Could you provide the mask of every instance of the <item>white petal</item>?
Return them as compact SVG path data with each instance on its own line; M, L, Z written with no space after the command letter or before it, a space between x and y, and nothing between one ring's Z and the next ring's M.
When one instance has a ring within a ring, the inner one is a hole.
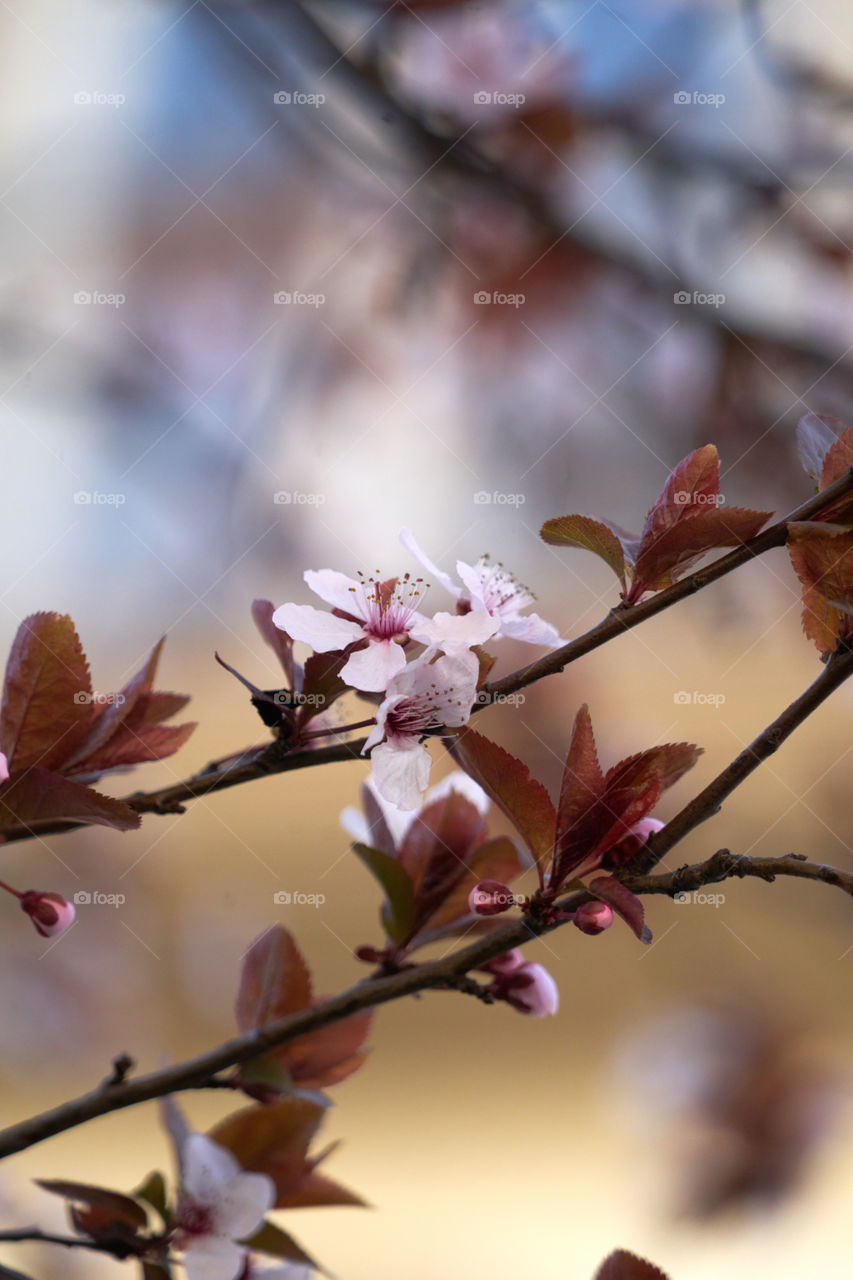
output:
M411 636L418 641L445 650L454 647L468 647L484 643L500 629L500 620L485 612L473 610L466 615L456 615L445 612L436 613L433 619L425 619L414 624L410 629Z
M311 590L327 603L359 618L364 618L363 602L364 596L363 586L358 580L350 578L343 574L332 570L323 570L317 571L307 570L304 574L304 579Z
M399 745L384 743L374 748L371 754L374 783L379 793L389 802L404 810L419 809L428 781L432 761L427 750L413 739L401 739Z
M462 593L461 588L455 584L449 574L443 572L426 556L416 541L412 531L407 528L402 528L399 533L399 540L406 550L449 592L458 599Z
M188 1280L237 1280L244 1263L247 1251L231 1241L220 1237L208 1236L201 1236L193 1238L184 1255L183 1266Z
M242 1168L230 1151L215 1142L206 1135L199 1133L191 1133L185 1142L182 1155L183 1188L191 1199L208 1206L216 1206L232 1181L243 1173Z
M467 589L470 597L472 610L485 610L483 591L483 574L475 567L457 560L457 573Z
M353 653L341 671L341 679L353 688L368 692L381 692L386 689L391 679L406 666L406 658L401 645L391 640L371 640L365 649Z
M552 648L557 648L565 643L555 628L534 613L524 617L509 618L502 621L500 629L502 635L506 637Z
M370 790L380 810L396 846L400 846L413 820L412 812L403 812L382 797L375 786L372 777L368 777L363 786Z
M363 629L359 624L339 618L327 611L323 611L310 606L287 603L275 610L272 620L275 625L289 634L293 639L307 643L317 652L339 651L355 641L365 638Z
M369 833L367 821L362 812L353 806L346 806L340 813L339 821L342 828L354 841L369 844Z
M429 789L424 801L425 806L445 798L452 792L460 794L470 801L482 816L486 815L490 806L490 801L488 796L475 780L462 771L456 770Z
M273 1206L276 1196L274 1182L266 1174L241 1172L228 1186L215 1208L215 1225L221 1235L238 1240L254 1234L261 1224L265 1215Z

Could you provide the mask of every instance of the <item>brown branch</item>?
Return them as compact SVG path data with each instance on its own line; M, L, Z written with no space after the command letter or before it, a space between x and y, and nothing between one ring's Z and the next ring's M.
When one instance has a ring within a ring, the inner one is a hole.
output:
M567 665L716 581L770 549L785 545L788 522L809 520L834 501L853 490L853 466L834 483L733 551L636 605L615 607L602 621L582 635L523 668L483 687L472 710L472 715L547 676L561 672ZM365 739L356 739L307 750L286 751L278 740L248 753L236 763L211 763L188 779L151 792L137 791L121 799L138 813L182 813L187 802L253 780L308 767L360 758ZM5 843L78 829L85 824L64 821L51 821L2 831Z
M133 1250L121 1245L97 1241L80 1237L68 1237L45 1232L35 1226L0 1231L0 1244L9 1243L30 1242L59 1245L68 1248L80 1248L110 1255L120 1260L124 1260L133 1255ZM0 1278L5 1274L0 1263Z
M273 1022L179 1064L109 1087L103 1087L0 1131L0 1159L99 1116L178 1091L203 1087L219 1072L255 1058L298 1037L359 1012L428 989L459 987L462 978L489 960L567 923L563 920L548 922L525 916L447 956L388 975L381 973L363 980L321 1004ZM721 807L723 800L804 721L853 671L853 649L833 655L816 681L755 739L753 743L648 842L655 860ZM734 859L724 864L719 853L701 868L692 868L692 881L685 871L652 878L649 890L640 876L625 876L626 883L637 892L677 892L673 885L699 884L719 880L721 869L732 875L755 874L767 880L773 874L785 874L837 883L849 892L844 873L787 858L768 860ZM557 905L570 913L593 896L584 890L574 893Z
M792 853L779 857L756 858L735 854L727 849L721 849L705 862L682 867L673 872L650 875L633 875L620 877L623 883L635 893L644 895L663 894L674 897L731 878L755 877L772 884L778 876L793 877L826 883L853 896L853 873L842 871L827 865L810 862L803 855Z

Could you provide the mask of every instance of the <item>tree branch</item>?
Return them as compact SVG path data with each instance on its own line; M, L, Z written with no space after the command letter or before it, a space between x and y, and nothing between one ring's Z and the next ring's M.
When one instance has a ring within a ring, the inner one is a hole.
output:
M377 973L322 1003L249 1032L184 1062L138 1078L103 1087L0 1131L0 1158L32 1146L48 1138L103 1115L182 1090L204 1087L218 1072L253 1059L300 1036L362 1011L424 990L459 986L464 976L496 956L528 942L567 922L563 919L546 924L538 918L524 917L504 926L449 955L390 974ZM649 855L655 862L690 831L720 809L723 800L853 673L853 649L832 656L818 679L665 826L648 841ZM792 875L837 884L850 893L848 874L790 858L750 860L720 850L707 864L648 879L630 873L624 881L634 892L671 893L719 880L721 875L755 875L768 880L775 874ZM595 896L583 889L556 904L567 914Z
M842 871L824 864L809 862L804 855L792 853L779 857L756 858L735 854L727 849L720 849L705 862L684 866L673 872L650 875L620 876L621 881L635 893L645 895L664 894L672 897L732 878L755 877L772 884L777 876L786 876L822 882L841 889L853 897L853 873Z
M735 550L634 606L617 605L602 621L582 635L504 678L484 685L472 710L472 715L547 676L561 672L567 665L716 581L769 550L786 544L788 522L810 520L832 502L853 490L853 466L833 484ZM308 767L361 758L364 737L306 750L286 751L278 740L244 755L237 763L211 763L188 779L151 792L137 791L121 799L138 813L182 813L187 802L253 780ZM2 831L4 844L79 829L86 825L67 821L50 821Z

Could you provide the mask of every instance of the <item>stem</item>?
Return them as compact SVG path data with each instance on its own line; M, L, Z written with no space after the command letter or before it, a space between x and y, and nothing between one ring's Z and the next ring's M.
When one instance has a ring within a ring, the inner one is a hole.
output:
M501 698L563 670L567 665L698 591L773 547L785 545L788 522L809 520L835 500L853 490L853 466L839 480L746 543L710 565L686 577L636 606L618 605L595 627L561 648L498 681L484 685L472 710L472 715ZM136 792L122 798L136 813L184 813L186 803L205 795L263 777L317 765L359 759L366 739L358 739L288 754L277 740L252 752L239 764L210 764L189 779L152 792ZM79 829L85 824L52 820L2 831L6 843Z

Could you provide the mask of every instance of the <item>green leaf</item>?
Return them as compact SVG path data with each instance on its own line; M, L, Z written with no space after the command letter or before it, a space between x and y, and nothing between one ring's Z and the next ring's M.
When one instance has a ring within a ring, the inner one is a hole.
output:
M285 1259L308 1266L327 1274L291 1235L269 1220L265 1220L254 1236L243 1242L252 1250L269 1256Z
M140 1186L131 1193L136 1200L143 1200L156 1211L165 1225L169 1223L171 1216L169 1208L165 1181L164 1176L159 1172L155 1171L150 1173Z
M381 909L381 921L390 940L401 944L409 935L415 923L415 890L409 875L396 858L356 841L353 845L353 850L381 886L386 896Z
M578 547L590 551L598 556L610 567L619 579L624 591L626 586L624 548L617 534L602 521L578 513L547 520L540 529L540 537L550 545Z

